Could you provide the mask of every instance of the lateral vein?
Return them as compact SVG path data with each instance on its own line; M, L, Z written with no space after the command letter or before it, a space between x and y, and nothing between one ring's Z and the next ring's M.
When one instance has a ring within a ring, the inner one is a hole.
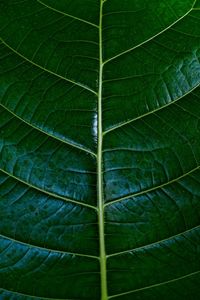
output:
M109 202L104 205L104 207L109 206L115 203L120 202L124 200L142 195L153 191L164 187L175 182L176 182L181 179L196 171L200 168L200 166L198 166L196 167L184 174L178 177L167 182L162 184L163 185L156 186L146 190L139 192L128 195L115 200Z
M22 122L35 129L52 138L57 140L62 143L66 144L70 146L85 152L91 154L91 155L96 157L96 153L88 149L82 147L69 141L67 141L55 136L56 135L51 134L36 126L23 119L19 116L13 112L4 105L1 102L0 105L1 106L15 117L22 121Z
M52 197L62 200L66 201L67 202L79 205L96 210L98 209L94 206L71 199L67 198L64 197L50 192L42 189L36 186L30 184L22 179L19 178L15 176L1 168L0 167L0 171L4 173L10 177L15 179L15 180L20 182L24 184L30 188L31 188L49 196Z
M168 30L173 26L176 24L188 15L193 9L194 4L191 9L181 17L174 22L166 28L159 32L153 36L137 45L135 45L135 46L124 51L108 59L103 63L106 64L125 54L130 52L134 50L135 49L136 49L152 40L163 33Z
M99 28L99 26L93 23L88 21L74 16L66 13L62 11L56 9L46 4L40 0L37 0L37 2L49 9L64 15L66 16L74 19L87 24L97 28Z
M113 126L103 132L103 135L105 135L110 132L127 125L136 121L142 119L147 116L162 110L163 109L169 106L174 104L182 99L191 93L200 86L200 83L199 83L191 89L186 93L180 97L164 105L146 113L134 118Z
M192 228L188 229L184 231L169 237L158 241L138 247L131 249L118 252L107 255L107 259L108 258L116 256L121 255L128 253L131 253L137 251L141 249L152 247L158 244L165 242L169 240L174 239L180 236L188 233L199 228L200 226L199 224L198 226L196 226Z
M0 237L7 239L13 242L18 243L22 245L27 246L31 248L34 248L39 249L43 251L46 251L55 253L59 253L68 255L86 257L95 259L99 259L99 257L97 256L84 254L72 252L60 250L51 249L46 247L43 247L35 245L25 242L19 241L21 240L16 240L16 238L12 238L4 235L0 233Z
M141 288L126 292L114 295L108 297L108 299L111 299L116 298L121 296L130 294L141 291L153 288L158 287L163 285L172 283L186 278L197 275L200 271L199 270L194 272L193 272L189 274L187 274L183 276L176 278L163 282L148 286Z
M38 300L44 300L42 299L47 300L80 300L78 299L67 299L61 298L63 299L55 298L44 297L29 295L31 294L26 294L24 293L11 290L10 290L0 287L0 291L3 290L3 291L11 293L17 295L28 297Z
M0 37L0 41L11 50L19 56L33 65L51 74L64 80L80 87L87 90L92 93L96 95L97 97L97 93L93 90L85 85L82 84L69 79L62 76L52 71L41 66L29 59L23 55L21 54L13 48L8 44L1 38Z

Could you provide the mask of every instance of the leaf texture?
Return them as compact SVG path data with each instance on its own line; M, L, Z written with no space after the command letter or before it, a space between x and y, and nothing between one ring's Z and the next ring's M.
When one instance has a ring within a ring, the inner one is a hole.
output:
M153 0L149 1L130 0L69 0L0 0L0 17L0 168L0 299L5 300L110 300L198 300L200 295L200 123L200 1Z

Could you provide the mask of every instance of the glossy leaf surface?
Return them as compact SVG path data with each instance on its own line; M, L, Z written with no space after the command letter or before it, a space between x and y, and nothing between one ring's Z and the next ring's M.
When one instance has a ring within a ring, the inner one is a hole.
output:
M131 0L23 0L0 0L0 61L0 275L0 300L40 300L47 299L62 300L148 300L199 300L200 294L200 140L200 1L154 0L149 1Z

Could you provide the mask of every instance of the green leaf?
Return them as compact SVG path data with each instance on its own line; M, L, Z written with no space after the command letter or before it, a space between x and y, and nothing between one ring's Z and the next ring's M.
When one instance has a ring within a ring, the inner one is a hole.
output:
M200 121L200 1L154 0L149 1L131 0L1 0L0 43L0 228L0 300L41 300L45 299L64 300L197 300L200 294Z

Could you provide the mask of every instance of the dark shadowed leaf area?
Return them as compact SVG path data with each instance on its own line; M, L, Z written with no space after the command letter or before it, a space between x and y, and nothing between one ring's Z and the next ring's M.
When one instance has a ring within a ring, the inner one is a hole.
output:
M43 0L0 0L0 206L0 300L200 300L200 294L200 0Z

